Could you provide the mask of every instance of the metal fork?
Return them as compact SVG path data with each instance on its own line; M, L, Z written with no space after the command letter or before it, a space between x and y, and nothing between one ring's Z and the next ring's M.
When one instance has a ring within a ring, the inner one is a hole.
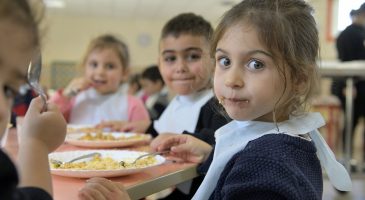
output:
M69 161L65 162L53 159L49 159L51 160L49 161L55 165L57 166L55 167L61 166L63 164L75 162L75 161L91 157L97 156L101 156L101 154L97 152L93 152L95 153L92 153L80 156L73 159Z
M47 97L43 89L39 83L39 81L41 74L42 65L41 58L41 54L39 53L35 59L32 59L28 67L27 75L27 79L29 84L34 90L34 91L40 95L43 101L44 105L42 110L46 110L47 104L46 105L47 99Z
M155 155L162 155L170 152L170 150L166 150L166 151L157 152L153 152L141 155L136 158L135 159L134 161L129 164L133 164L132 165L136 164L137 161L145 157ZM124 167L126 163L125 161L120 161L119 164Z

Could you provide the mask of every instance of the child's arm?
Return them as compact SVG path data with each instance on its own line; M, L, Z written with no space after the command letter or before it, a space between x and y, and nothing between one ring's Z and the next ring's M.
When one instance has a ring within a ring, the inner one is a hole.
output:
M24 120L21 131L18 133L19 149L18 157L19 161L18 163L20 175L20 185L22 186L42 188L50 194L52 194L52 187L51 178L49 170L48 154L54 150L63 143L66 132L66 123L64 118L55 105L48 103L46 112L41 112L43 103L40 97L36 97L31 103Z
M58 90L50 99L49 101L56 104L60 109L67 121L69 120L70 114L75 102L75 96L80 92L90 87L91 85L89 81L83 77L73 79L66 88Z
M194 137L190 135L185 134L181 135L175 134L169 134L165 133L161 134L152 141L150 145L153 150L158 151L171 150L170 154L175 157L187 162L200 163L204 162L209 156L212 150L212 146L205 142Z
M87 181L84 187L80 190L78 195L80 200L90 200L97 199L116 200L128 200L130 199L122 184L115 182L113 182L107 179L103 178L92 178L88 180Z
M79 78L74 78L65 88L62 93L63 96L70 98L77 95L80 92L84 90L85 90L91 86L91 84L89 80L88 80L84 77L77 77Z
M133 96L128 95L128 121L133 122L133 121L150 120L149 114L145 106L141 100Z
M74 104L75 100L75 98L69 98L63 95L63 90L58 90L49 100L49 102L56 104L67 121L69 120L70 114Z

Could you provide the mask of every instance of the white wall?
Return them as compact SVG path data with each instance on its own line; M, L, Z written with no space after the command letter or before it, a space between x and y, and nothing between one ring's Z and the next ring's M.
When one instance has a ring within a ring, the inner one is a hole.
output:
M44 85L49 86L51 75L48 67L51 62L58 61L66 61L79 62L83 55L90 40L98 35L106 33L113 33L119 35L126 42L130 49L132 70L139 71L144 67L156 62L158 53L158 42L161 29L165 21L137 20L129 21L110 18L83 17L47 15L44 22L46 26L45 35L43 42L44 46L43 56L45 67L43 74L42 81ZM315 16L320 34L321 54L322 59L327 60L336 58L336 52L334 46L334 42L326 40L326 34L327 0L310 0L310 4L316 9ZM141 45L138 41L139 35L147 35L151 39L149 44Z
M56 60L65 60L76 61L81 60L88 44L91 39L101 34L108 33L112 33L121 37L127 44L129 46L132 60L131 61L133 66L144 66L156 61L157 53L157 49L159 34L164 22L150 21L125 21L108 18L73 17L63 16L48 16L47 21L46 34L44 40L44 56L45 62L50 62ZM141 34L148 35L151 39L150 43L143 47L138 41L138 38Z

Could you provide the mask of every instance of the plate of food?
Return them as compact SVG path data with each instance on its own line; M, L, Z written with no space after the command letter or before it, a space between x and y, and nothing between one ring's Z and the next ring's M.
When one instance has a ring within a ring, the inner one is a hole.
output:
M76 151L56 152L49 154L49 159L51 171L52 174L61 176L82 178L101 177L114 177L127 175L137 173L147 169L164 163L166 159L162 156L158 155L150 155L137 160L134 162L137 157L148 153L148 152L121 150L80 150ZM73 162L67 162L73 159L80 156L91 154L92 153L98 153L98 155ZM58 163L62 161L62 165Z
M151 139L151 135L147 134L132 133L120 132L113 132L98 131L94 132L87 132L67 134L65 141L68 143L76 146L94 148L107 148L124 147L149 142Z

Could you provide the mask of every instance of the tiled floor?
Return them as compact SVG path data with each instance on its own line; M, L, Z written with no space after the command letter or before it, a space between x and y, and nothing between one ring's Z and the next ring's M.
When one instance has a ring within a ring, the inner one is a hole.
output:
M365 175L361 175L355 174L357 175L352 175L353 191L351 192L345 193L341 193L335 190L329 182L330 181L326 180L324 182L323 200L364 200L365 198Z
M359 173L353 173L351 174L353 186L353 191L351 192L345 193L341 193L337 191L332 187L327 178L325 178L324 185L323 200L365 200L365 173L361 172L362 173L358 172ZM362 120L362 122L357 128L356 126L354 140L355 141L354 148L354 158L359 162L357 163L362 163L363 154L362 150L363 140L364 120ZM336 153L337 158L341 158L342 155L339 149Z
M363 174L352 174L351 177L352 177L353 191L351 192L343 193L339 192L333 188L331 184L328 180L329 179L325 179L324 183L323 192L323 200L364 200L365 198L365 175Z

